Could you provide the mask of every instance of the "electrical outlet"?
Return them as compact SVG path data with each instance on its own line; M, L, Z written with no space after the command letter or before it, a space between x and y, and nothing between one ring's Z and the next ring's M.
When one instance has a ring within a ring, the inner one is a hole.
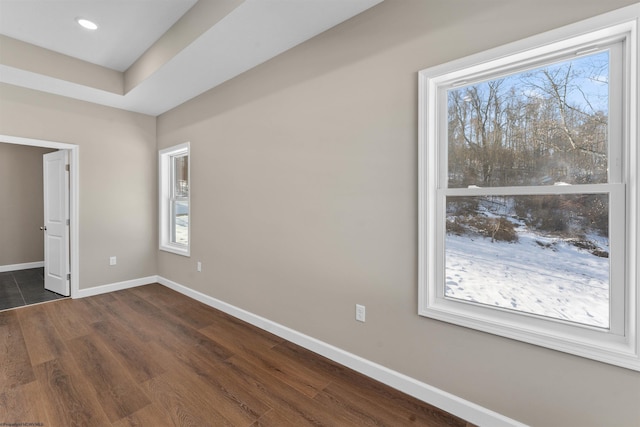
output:
M356 320L361 322L365 322L365 318L366 310L364 305L356 304Z
M112 266L116 265L117 264L117 260L116 256L111 256L109 259L109 265Z
M197 271L197 272L201 272L202 270L202 263L199 261L197 261L197 267L196 265Z

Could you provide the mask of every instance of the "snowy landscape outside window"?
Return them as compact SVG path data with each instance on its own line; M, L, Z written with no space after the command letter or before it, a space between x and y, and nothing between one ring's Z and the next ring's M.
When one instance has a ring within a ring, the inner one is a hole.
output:
M420 314L492 333L639 369L637 337L630 335L638 329L636 264L637 230L637 196L637 166L637 115L630 114L637 104L637 70L634 62L637 39L636 21L545 43L536 43L535 39L420 71Z
M612 167L613 180L609 180L609 113L610 47L595 53L494 79L447 90L447 120L446 175L442 186L446 217L444 291L446 297L608 329L610 325L610 240L609 231L611 199L615 186L609 185L610 181L619 182L619 171ZM616 209L617 221L624 221L624 210Z
M189 255L189 221L190 217L189 178L189 144L185 143L160 151L159 158L160 215L160 249L182 255Z
M183 245L188 245L189 206L188 154L183 153L178 155L172 156L172 186L171 209L171 242Z

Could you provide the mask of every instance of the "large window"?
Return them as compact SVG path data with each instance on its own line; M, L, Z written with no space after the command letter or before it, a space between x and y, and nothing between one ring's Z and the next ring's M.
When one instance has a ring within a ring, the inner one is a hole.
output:
M190 210L189 187L189 143L179 145L162 150L159 154L160 220L160 249L183 255L189 256L189 226Z
M626 8L625 13L614 13L497 49L420 72L420 314L453 323L640 370L637 337L638 280L636 267L638 254L637 9ZM634 20L629 19L629 9L637 12Z

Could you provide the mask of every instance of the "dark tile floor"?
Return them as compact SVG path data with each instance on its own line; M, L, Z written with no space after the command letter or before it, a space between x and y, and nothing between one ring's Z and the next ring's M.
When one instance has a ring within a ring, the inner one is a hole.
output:
M36 268L34 269L21 270L6 272L0 272L0 310L18 307L57 299L65 297L44 289L44 268Z

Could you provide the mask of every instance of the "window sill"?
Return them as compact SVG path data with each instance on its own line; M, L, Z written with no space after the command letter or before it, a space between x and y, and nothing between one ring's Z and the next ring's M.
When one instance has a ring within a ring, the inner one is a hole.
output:
M187 257L190 257L190 250L188 247L186 248L178 246L162 245L160 245L159 250Z

